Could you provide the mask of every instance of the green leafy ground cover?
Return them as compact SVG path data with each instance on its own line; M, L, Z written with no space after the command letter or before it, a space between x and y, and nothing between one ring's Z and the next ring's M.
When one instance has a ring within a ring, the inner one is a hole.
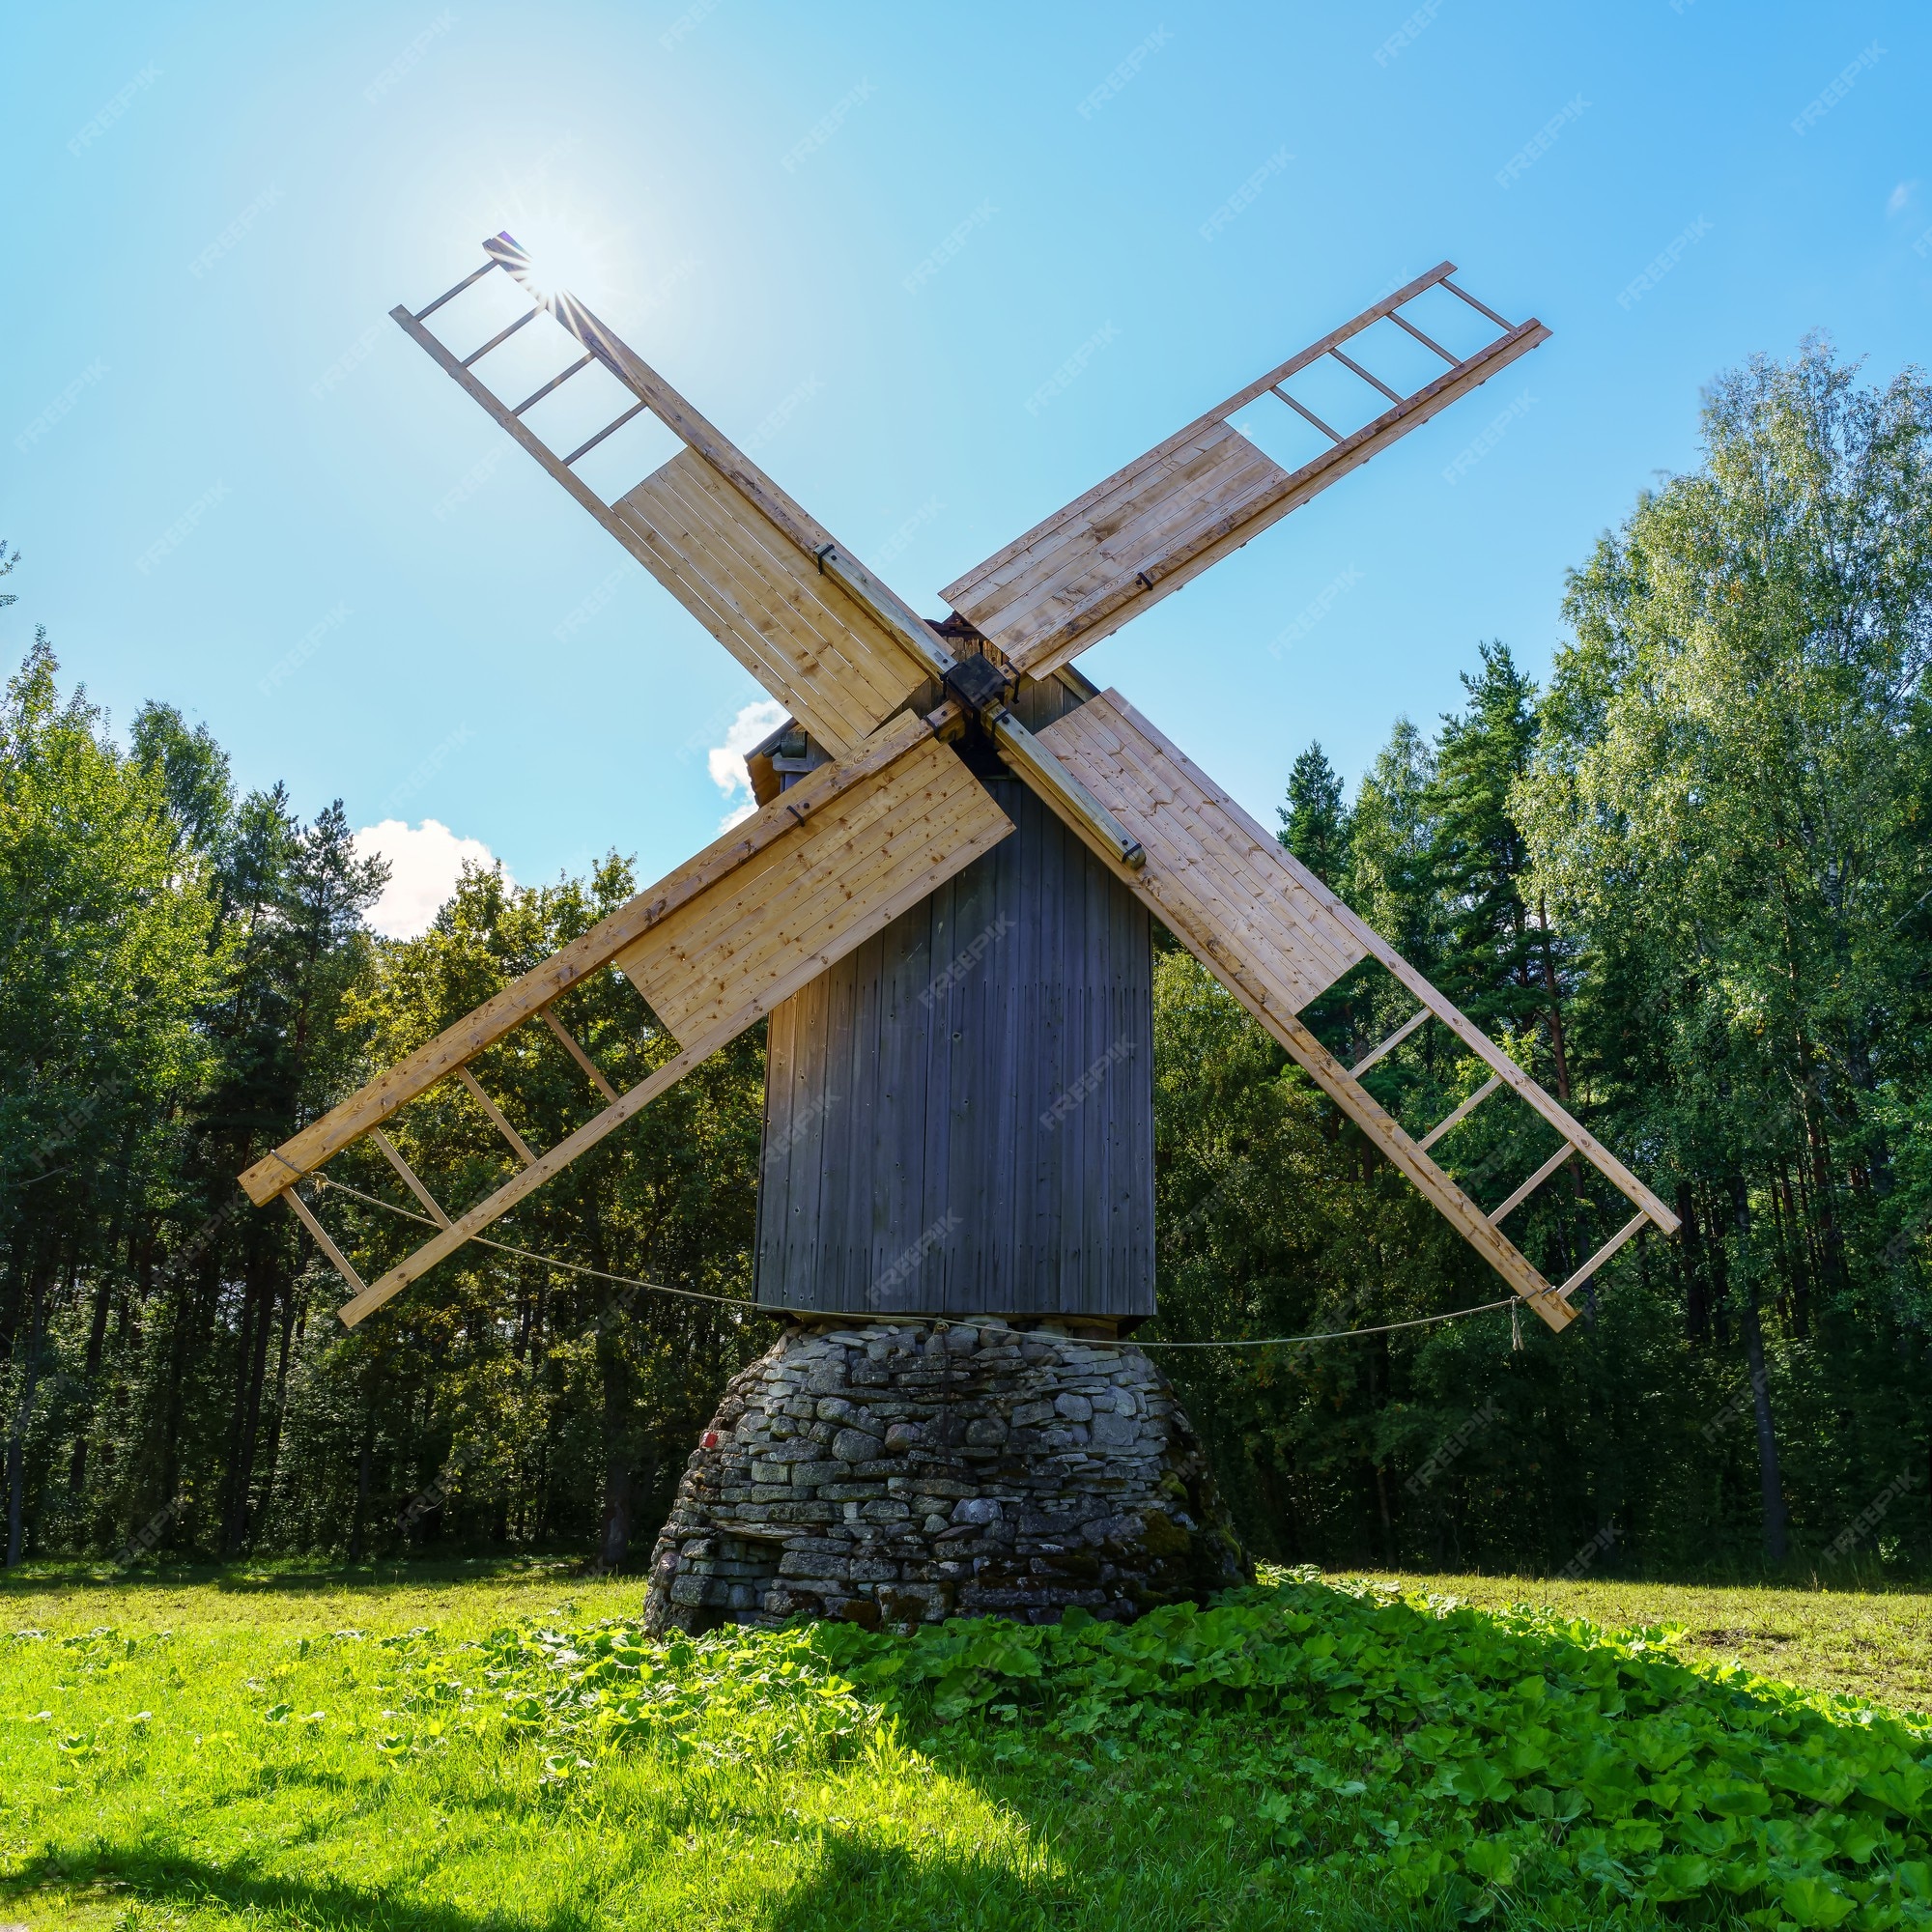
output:
M1867 1699L1684 1660L1659 1626L1605 1634L1562 1611L1479 1609L1392 1583L1278 1576L1204 1612L1165 1611L1124 1630L1072 1620L1045 1631L961 1622L899 1640L838 1626L650 1645L637 1632L638 1586L526 1574L465 1586L361 1588L270 1574L194 1584L0 1595L0 1913L45 1932L87 1926L384 1926L449 1932L483 1926L1071 1927L1726 1924L1875 1927L1932 1925L1932 1728Z

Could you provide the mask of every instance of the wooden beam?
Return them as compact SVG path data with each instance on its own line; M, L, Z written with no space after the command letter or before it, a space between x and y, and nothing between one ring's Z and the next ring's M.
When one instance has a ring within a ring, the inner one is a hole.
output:
M572 497L628 550L635 552L635 544L608 504L575 474L526 423L457 358L406 307L398 306L390 311L392 319L504 429L568 491Z
M1488 1217L1492 1224L1497 1226L1577 1151L1567 1142L1526 1179L1496 1208Z
M535 319L537 311L533 309L518 318L467 356L460 358L462 367L469 369L516 332Z
M1269 999L1264 985L1213 924L1208 902L1190 892L1185 874L1168 875L1161 846L1149 829L1147 866L1139 873L1125 869L1084 819L1044 791L1041 798L1094 853L1116 865L1116 876L1148 899L1156 916L1282 1045L1400 1171L1404 1173L1552 1329L1561 1329L1576 1315L1528 1261L1485 1216L1478 1205L1456 1184L1293 1014ZM1108 693L1103 701L1134 718L1118 695ZM1047 729L1048 738L1082 713L1076 711Z
M1343 354L1339 348L1329 350L1330 356L1350 372L1373 386L1394 403L1401 403L1404 399L1403 393L1395 389L1363 366ZM1503 328L1508 329L1513 325L1503 324Z
M1558 1293L1566 1299L1585 1283L1627 1242L1641 1229L1651 1217L1640 1211L1629 1221L1564 1283Z
M311 1210L294 1190L290 1189L286 1195L289 1205L312 1236L323 1252L348 1283L359 1293L368 1292L358 1273L333 1242Z
M785 836L855 783L890 764L931 734L924 720L907 713L883 724L850 758L819 767L675 871L633 898L564 949L296 1135L241 1176L242 1184L258 1206L267 1203L444 1077L495 1040L528 1019L561 993L611 960L646 931Z
M466 1064L456 1068L456 1077L469 1092L526 1167L535 1165L538 1157L507 1120L492 1097L481 1087Z
M498 1189L343 1306L338 1312L345 1325L353 1326L496 1220L700 1064L732 1036L723 1030L691 1045Z
M1421 1008L1397 1029L1349 1069L1350 1077L1357 1078L1378 1063L1430 1017L1430 1010L1426 1006Z
M540 1009L540 1016L555 1037L607 1099L614 1102L619 1097L616 1091L580 1044L555 1016L552 1009L548 1005Z
M1117 864L1135 870L1146 863L1146 852L1139 841L1080 780L1002 704L989 723L996 748L1006 764L1064 818L1070 813L1084 819L1090 838L1102 841L1109 857Z
M1331 443L1338 444L1345 440L1344 435L1328 425L1284 389L1277 386L1273 392L1276 396L1329 439Z
M1485 1099L1502 1084L1500 1075L1492 1075L1488 1080L1422 1138L1418 1144L1423 1150L1427 1150L1460 1123Z
M557 388L562 384L595 360L594 356L587 352L511 410L513 415L520 417L538 402Z
M1117 630L1145 606L1179 589L1222 557L1241 546L1548 339L1550 331L1539 322L1529 322L1481 351L1284 478L1272 491L1245 501L1125 581L1098 594L1039 638L1008 654L1016 668L1039 677Z
M617 430L648 409L648 405L639 400L560 460L567 466L574 465Z
M499 266L495 260L489 260L479 269L473 271L420 311L414 312L413 320L422 321Z
M953 654L933 628L862 563L830 543L816 554L820 569L835 578L932 677L942 680L956 662Z
M1355 928L1366 950L1434 1011L1465 1045L1581 1153L1668 1236L1676 1234L1680 1218L1584 1127L1355 914L1337 899L1335 914Z
M381 1128L370 1129L370 1137L415 1197L438 1224L445 1228L451 1225L449 1217Z

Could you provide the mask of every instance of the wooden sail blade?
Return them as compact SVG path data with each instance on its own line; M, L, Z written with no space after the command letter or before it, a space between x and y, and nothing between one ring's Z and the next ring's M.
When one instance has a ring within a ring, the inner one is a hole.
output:
M611 506L618 534L629 550L813 737L837 755L851 750L914 693L927 675L873 615L781 531L699 452L688 448Z
M794 837L767 849L710 891L642 934L613 959L681 1042L710 1036L723 1025L735 1034L905 911L1012 830L1010 822L952 749L929 737L811 815ZM767 808L782 810L791 791Z
M1389 388L1339 352L1350 339L1438 285L1480 309L1448 280L1455 265L1442 263L1264 375L1012 542L945 589L944 597L1022 669L1039 676L1072 658L1412 430L1548 338L1549 331L1536 320L1509 327L1473 355L1457 360L1424 387L1398 398L1363 426L1293 471L1286 470L1233 427L1229 419L1272 390L1292 409L1300 409L1278 385L1325 355L1385 396Z
M473 400L648 570L836 756L851 753L926 680L933 668L909 651L894 626L819 563L822 553L838 550L830 534L583 305L568 295L528 289L534 308L546 309L584 348L584 359L515 406L490 389L475 357L458 358L417 314L398 306L391 316ZM549 447L521 412L593 359L635 396L635 404L589 442L564 455ZM606 434L646 409L688 446L614 502L606 502L571 466ZM494 261L527 284L528 265L507 237L485 243Z
M1147 859L1138 872L1120 867L1119 877L1149 899L1157 915L1552 1327L1564 1326L1575 1313L1479 1208L1296 1018L1297 1011L1358 960L1373 956L1391 971L1508 1087L1544 1117L1662 1231L1674 1234L1678 1221L1662 1202L1261 827L1116 693L1106 692L1042 729L1039 737L1141 840Z
M260 1206L461 1067L496 1040L536 1016L551 1001L716 890L770 850L793 848L818 813L922 746L932 744L930 722L909 714L892 722L851 758L823 765L665 878L641 892L570 945L303 1129L242 1175L242 1185Z
M896 748L840 784L807 788L840 767L824 766L766 807L779 835L731 847L735 861L688 891L674 874L341 1106L242 1178L252 1195L267 1200L385 1119L447 1073L475 1090L466 1062L486 1043L543 1012L553 989L597 967L615 967L639 989L683 1050L553 1150L540 1154L518 1145L528 1165L490 1198L447 1223L427 1244L367 1288L350 1275L356 1292L343 1318L357 1321L495 1220L718 1049L1002 839L1012 825L953 752L915 719L916 730L895 729Z

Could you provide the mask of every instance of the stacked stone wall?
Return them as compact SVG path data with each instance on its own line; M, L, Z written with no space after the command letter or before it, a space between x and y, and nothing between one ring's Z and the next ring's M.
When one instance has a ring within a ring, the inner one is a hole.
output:
M652 1558L647 1617L652 1629L702 1630L723 1622L772 1625L801 1614L903 1627L954 1614L996 1613L1032 1621L1055 1621L1069 1604L1115 1620L1252 1578L1198 1441L1159 1370L1133 1345L992 1321L796 1327L734 1379L689 1463Z

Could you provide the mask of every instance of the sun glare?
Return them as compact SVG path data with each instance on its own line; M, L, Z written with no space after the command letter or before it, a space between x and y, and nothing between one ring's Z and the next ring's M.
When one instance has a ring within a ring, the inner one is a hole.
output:
M546 297L566 291L593 305L613 292L618 252L613 238L596 235L582 222L551 211L526 207L509 209L498 224L520 243L530 259L533 285Z

